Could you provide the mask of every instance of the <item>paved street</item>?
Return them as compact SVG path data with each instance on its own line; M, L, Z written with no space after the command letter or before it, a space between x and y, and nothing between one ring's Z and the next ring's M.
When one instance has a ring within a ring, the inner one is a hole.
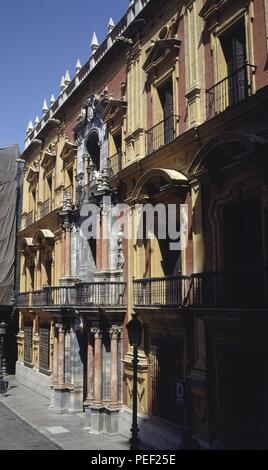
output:
M0 450L9 449L18 449L33 450L37 449L52 450L60 449L69 450L125 450L129 449L128 439L120 435L112 436L106 434L98 435L91 434L85 426L84 413L70 414L56 414L49 409L49 400L18 383L13 377L9 377L9 388L6 395L0 396Z
M5 406L0 403L0 450L58 450L59 448L48 439L40 434L19 418Z

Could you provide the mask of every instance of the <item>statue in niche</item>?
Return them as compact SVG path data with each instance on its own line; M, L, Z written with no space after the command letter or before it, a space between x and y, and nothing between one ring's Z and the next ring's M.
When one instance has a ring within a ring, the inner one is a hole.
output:
M120 230L118 234L118 246L117 259L118 257L117 264L117 269L123 269L125 262L125 258L123 252L123 232L121 227Z

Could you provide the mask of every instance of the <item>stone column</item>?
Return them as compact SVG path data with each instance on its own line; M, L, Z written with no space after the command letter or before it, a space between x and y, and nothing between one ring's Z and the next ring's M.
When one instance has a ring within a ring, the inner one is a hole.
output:
M71 225L67 224L65 224L66 231L65 236L65 258L66 256L65 275L66 277L70 277L71 275Z
M36 285L34 286L34 290L41 290L42 288L42 278L41 267L42 269L41 260L41 249L39 246L36 253L36 261L35 268L36 274L35 279Z
M84 169L84 184L85 186L88 185L89 181L89 157L86 153L83 157Z
M94 377L94 404L97 405L101 405L102 403L102 337L101 330L98 328L94 328L91 330L93 334L94 333L95 340L95 344Z
M109 332L110 332L111 340L111 385L110 402L110 406L115 408L118 404L118 338L120 330L116 327L112 327Z
M88 342L87 363L87 398L85 404L89 405L93 403L94 399L94 339L93 335L90 331L88 334Z
M58 337L59 337L58 344L58 385L62 386L65 382L65 369L64 365L65 353L65 330L64 325L60 325Z
M54 329L54 335L53 354L53 385L57 385L58 383L58 358L59 340L58 331L55 327Z
M65 232L66 231L62 230L62 238L61 253L62 257L61 262L61 276L64 277L65 277L65 245Z

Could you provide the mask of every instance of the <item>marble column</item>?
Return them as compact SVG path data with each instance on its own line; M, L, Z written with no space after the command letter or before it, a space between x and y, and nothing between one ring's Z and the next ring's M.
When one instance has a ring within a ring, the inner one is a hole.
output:
M87 186L89 182L89 157L88 155L84 155L83 157L84 169L84 185Z
M88 341L87 362L87 395L86 404L92 404L94 400L94 337L93 335L90 331L88 334Z
M59 335L58 333L59 338L58 343L58 385L62 386L65 382L65 363L64 365L65 357L65 329L63 325L61 325L59 329Z
M111 385L110 402L110 406L115 408L118 404L118 338L120 330L116 327L112 327L110 330L111 342Z
M66 255L65 275L66 277L70 277L71 275L71 228L69 225L67 228L66 226L65 243L65 257Z
M65 277L65 245L65 232L63 229L62 234L62 238L61 253L62 257L61 262L61 268L62 266L61 273L62 277Z
M98 328L94 328L91 330L93 334L94 333L95 340L94 373L94 404L97 405L101 405L102 403L102 337L101 330Z
M53 354L53 385L57 385L58 383L58 356L59 342L58 331L55 327L54 331L54 335Z

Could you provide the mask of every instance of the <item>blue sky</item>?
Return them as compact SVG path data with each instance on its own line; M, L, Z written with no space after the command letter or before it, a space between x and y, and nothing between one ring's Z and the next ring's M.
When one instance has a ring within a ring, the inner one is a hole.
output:
M73 79L75 66L78 56L83 66L89 57L92 34L96 31L100 44L106 35L109 18L113 17L115 23L121 18L129 4L129 0L0 0L0 16L1 20L0 35L0 147L18 142L22 151L27 124L30 119L35 120L36 115L42 116L42 107L45 97L49 102L52 92L57 99L59 88L61 77L68 69Z

